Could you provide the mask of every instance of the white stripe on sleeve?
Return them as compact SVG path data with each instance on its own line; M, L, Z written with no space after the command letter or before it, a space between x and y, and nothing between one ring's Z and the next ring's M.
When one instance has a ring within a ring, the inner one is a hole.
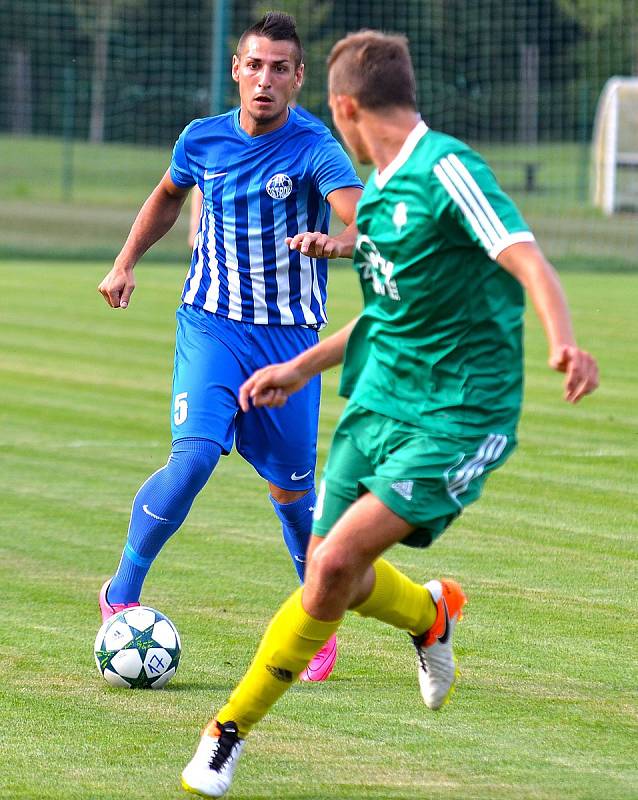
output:
M508 232L495 211L469 171L461 161L456 154L449 154L449 161L451 165L465 182L476 199L479 206L489 219L495 230L499 238L507 237Z
M491 237L491 233L483 227L480 219L476 214L474 209L467 201L466 195L460 191L458 186L449 175L443 165L447 162L445 158L434 167L434 173L446 190L450 196L459 207L471 226L481 243L484 249L489 252L493 248L495 243Z
M508 246L517 242L534 241L534 236L528 231L509 233L499 216L467 168L454 153L442 159L434 168L434 173L451 197L455 201L470 224L490 258L494 259Z

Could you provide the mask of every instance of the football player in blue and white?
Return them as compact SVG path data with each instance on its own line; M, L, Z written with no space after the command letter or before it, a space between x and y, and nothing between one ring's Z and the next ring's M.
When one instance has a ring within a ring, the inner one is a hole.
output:
M170 167L141 209L112 269L97 288L112 308L127 308L135 286L133 270L140 257L174 225L189 191L196 184L204 195L204 206L178 311L172 406L172 449L166 465L150 476L135 495L126 544L116 574L101 587L100 606L103 618L138 602L145 577L162 546L184 521L197 494L205 486L221 455L235 448L268 483L271 503L282 524L286 544L302 582L315 502L314 478L320 390L317 378L282 409L265 409L245 415L238 406L238 388L258 367L288 360L318 342L318 330L326 324L327 259L351 255L356 238L355 209L363 187L347 155L326 127L304 118L288 106L303 80L303 52L292 16L271 11L242 34L232 62L232 77L239 85L240 107L220 116L192 121L176 141ZM327 678L336 657L336 642L329 642L307 677ZM331 237L328 232L331 207L347 226L339 236Z
M203 195L196 185L191 192L190 199L189 225L188 236L188 244L191 250L194 246L195 237L199 230L201 220L203 204ZM301 88L300 86L294 93L288 104L290 108L294 108L297 114L319 125L324 125L323 121L302 106L298 104L298 95Z

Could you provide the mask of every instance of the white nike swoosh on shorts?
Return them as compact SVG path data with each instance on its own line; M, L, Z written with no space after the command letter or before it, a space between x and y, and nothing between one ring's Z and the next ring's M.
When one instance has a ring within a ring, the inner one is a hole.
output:
M313 471L310 469L305 473L301 475L297 475L295 470L291 475L291 480L296 481L301 480L309 475Z

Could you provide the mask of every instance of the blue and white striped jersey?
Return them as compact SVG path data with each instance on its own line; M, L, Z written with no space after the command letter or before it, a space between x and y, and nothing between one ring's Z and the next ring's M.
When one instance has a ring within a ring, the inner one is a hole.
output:
M310 258L288 248L284 238L306 231L328 232L330 209L325 197L334 190L351 186L362 186L347 155L324 125L310 121L291 109L286 124L274 131L252 138L240 127L238 108L223 115L194 121L185 128L175 145L170 171L174 184L185 188L197 184L203 193L202 215L182 296L183 302L235 320L260 324L323 326L327 320L325 308L327 275L327 260Z

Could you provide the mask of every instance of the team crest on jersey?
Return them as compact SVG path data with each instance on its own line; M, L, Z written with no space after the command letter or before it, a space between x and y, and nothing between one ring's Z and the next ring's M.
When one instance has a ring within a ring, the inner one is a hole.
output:
M405 202L401 201L396 204L393 215L392 219L398 233L400 233L402 228L407 224L407 206Z
M278 173L271 177L266 184L266 190L269 196L278 200L286 199L292 193L293 184L291 178L287 175L283 173Z

